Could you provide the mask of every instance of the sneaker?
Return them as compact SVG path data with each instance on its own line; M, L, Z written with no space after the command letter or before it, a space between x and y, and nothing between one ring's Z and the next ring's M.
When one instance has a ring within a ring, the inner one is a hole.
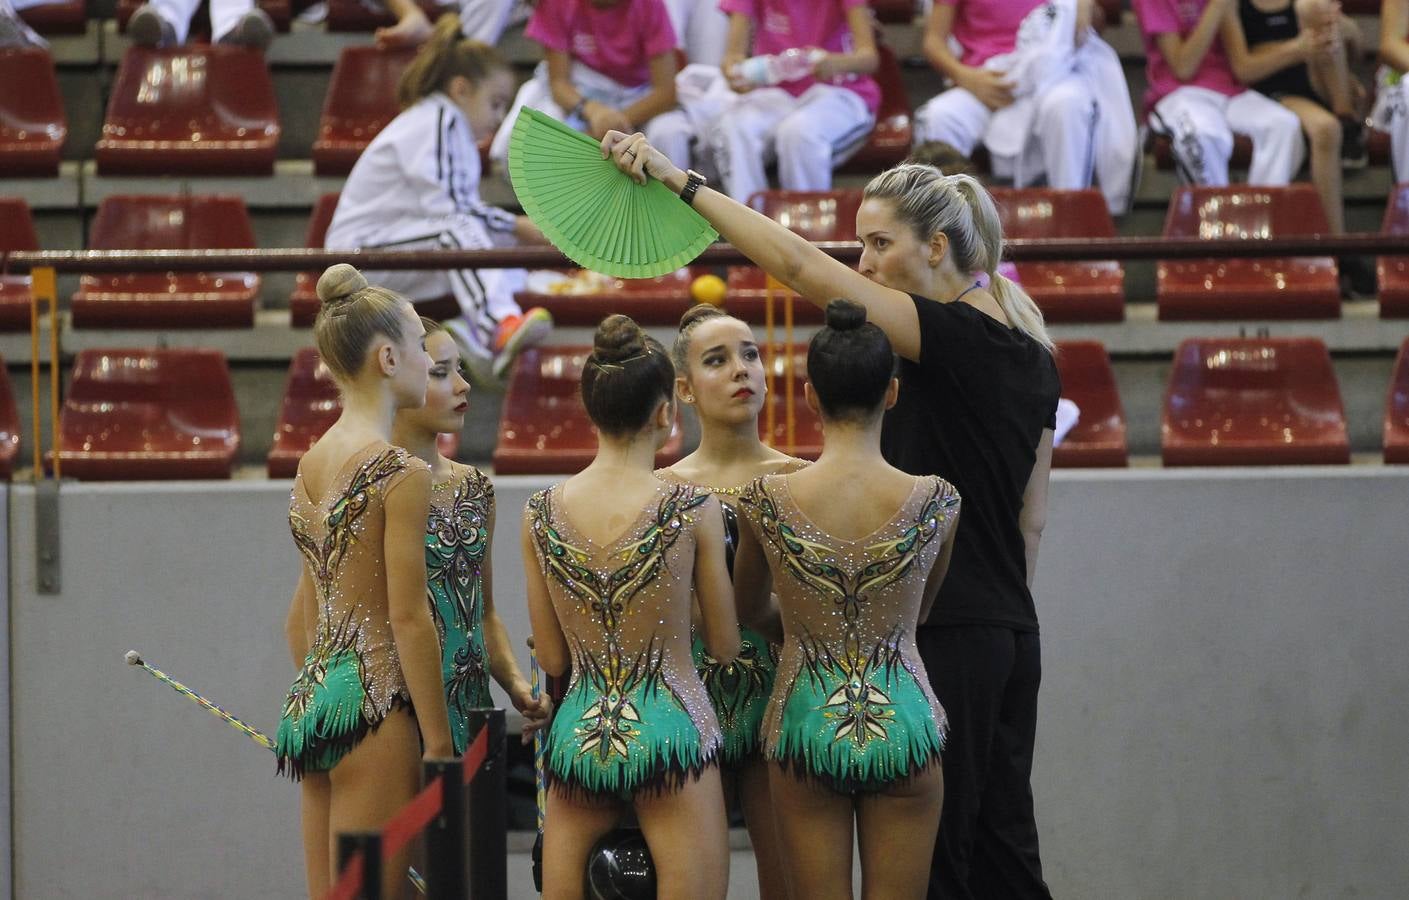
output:
M1342 293L1346 298L1358 297L1369 299L1376 297L1378 289L1377 274L1374 266L1365 257L1355 256L1347 256L1337 259Z
M175 31L173 26L168 22L149 4L144 4L129 19L126 32L128 38L136 45L151 48L167 46L175 43Z
M1369 162L1366 141L1366 129L1363 123L1352 119L1342 120L1343 132L1341 154L1342 168L1348 170L1358 170L1366 168Z
M553 324L551 314L544 308L536 307L519 316L512 316L500 322L494 342L495 354L493 372L495 379L503 379L519 353L542 342L551 331Z
M30 47L42 49L48 47L48 43L31 28L6 4L0 7L0 48L19 48Z
M245 47L263 52L267 49L274 35L274 25L268 14L258 7L254 7L242 17L232 29L219 39L219 43Z
M494 369L494 358L491 352L475 340L468 323L462 319L453 319L442 322L442 326L456 343L461 353L462 360L472 386L477 388L491 386L495 380Z

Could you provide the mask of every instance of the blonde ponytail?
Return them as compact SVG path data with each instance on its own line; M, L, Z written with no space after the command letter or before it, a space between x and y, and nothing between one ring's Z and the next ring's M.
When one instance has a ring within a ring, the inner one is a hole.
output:
M481 42L462 38L460 17L453 13L445 13L436 21L432 35L405 70L398 84L397 97L402 108L409 107L431 93L444 89L449 81L456 76L464 77L473 84L478 84L496 70L510 70L507 60L492 47Z
M926 242L938 232L946 235L957 268L966 273L984 272L989 278L989 290L1012 325L1048 349L1054 348L1040 309L1018 285L996 271L1002 256L1003 240L1001 222L996 205L987 190L972 176L961 174L946 176L933 166L917 163L905 163L875 177L865 188L864 199L884 199L892 202L897 218L909 225L919 238Z

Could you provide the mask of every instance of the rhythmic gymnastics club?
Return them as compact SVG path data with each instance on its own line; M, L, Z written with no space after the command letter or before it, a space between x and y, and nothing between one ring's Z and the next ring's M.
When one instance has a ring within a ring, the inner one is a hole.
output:
M133 666L139 666L161 681L244 734L257 744L271 751L276 752L274 741L254 727L250 725L145 661L136 650L128 650L125 655L126 662ZM427 892L427 882L414 867L409 867L407 877L422 895Z

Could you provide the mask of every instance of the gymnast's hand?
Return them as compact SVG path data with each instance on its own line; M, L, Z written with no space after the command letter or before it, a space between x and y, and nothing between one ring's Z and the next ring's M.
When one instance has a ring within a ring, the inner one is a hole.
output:
M524 718L522 741L525 745L531 743L535 732L547 729L550 724L553 710L553 702L546 692L535 698L527 684L522 684L509 691L511 702Z
M601 143L602 158L612 158L619 169L644 186L652 176L678 191L676 184L683 187L687 176L660 151L649 144L642 133L627 134L615 130L607 132Z

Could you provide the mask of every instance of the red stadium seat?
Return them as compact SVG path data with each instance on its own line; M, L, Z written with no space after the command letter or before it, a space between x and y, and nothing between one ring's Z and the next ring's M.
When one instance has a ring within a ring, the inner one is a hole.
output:
M1053 451L1052 465L1064 468L1091 467L1124 467L1128 461L1126 418L1109 357L1103 344L1097 341L1064 341L1057 344L1056 360L1062 386L1062 396L1076 403L1080 411L1078 422Z
M1409 318L1409 256L1386 257L1382 256L1377 261L1380 307L1381 316L1385 318ZM1394 187L1387 203L1380 233L1387 235L1402 235L1409 239L1409 182Z
M52 177L58 174L61 151L67 136L68 126L52 58L47 50L30 48L0 49L0 172L7 176L35 176Z
M112 89L102 133L95 150L98 173L105 175L272 175L280 130L270 70L262 53L234 46L187 46L165 49L130 48L123 58Z
M1388 133L1374 129L1368 129L1366 133L1366 142L1369 164L1379 166L1388 165L1390 161L1390 139ZM1171 137L1151 132L1146 143L1146 149L1154 156L1157 169L1168 171L1176 168L1172 148ZM1235 134L1229 165L1230 169L1246 169L1251 165L1252 151L1252 141L1247 135Z
M327 29L334 32L347 32L370 31L395 24L395 18L387 12L383 6L373 0L328 0ZM431 0L418 0L418 4L433 22L444 11L458 11L454 3L440 5Z
M299 272L296 277L295 289L290 299L291 323L293 327L311 327L322 304L315 291L320 272ZM338 203L339 193L328 193L320 196L315 204L306 234L305 247L312 249L322 249L327 231Z
M17 198L0 198L0 253L39 250L29 207L24 200ZM29 331L31 302L30 279L28 275L0 274L0 331Z
M878 40L879 64L875 77L881 89L880 107L877 111L876 125L864 146L837 169L843 173L877 173L900 163L909 155L913 138L910 105L899 63L892 51Z
M1162 424L1162 453L1165 466L1346 464L1350 459L1346 422L1339 388L1326 345L1316 338L1224 338L1186 340L1178 346L1164 401Z
M497 444L492 458L496 474L571 474L579 471L594 459L597 446L596 435L580 399L579 386L582 369L591 351L590 347L540 347L525 351L517 360L503 401ZM669 440L656 455L656 466L671 465L680 458L683 438L678 422Z
M60 2L45 3L18 11L21 19L41 34L50 36L82 34L86 31L88 21L85 0L60 0Z
M11 383L4 360L0 357L0 477L8 481L12 475L20 441L20 426L18 413Z
M1336 262L1328 257L1291 258L1215 258L1157 262L1157 316L1162 320L1256 319L1273 320L1339 317L1341 308ZM1237 186L1221 188L1179 187L1169 205L1163 233L1167 237L1187 237L1227 243L1236 240L1326 234L1330 231L1318 196L1310 183L1278 188Z
M616 279L609 290L587 294L519 292L515 298L523 309L541 305L552 314L556 325L595 326L606 316L615 313L627 314L643 325L676 325L684 311L694 303L690 293L690 286L694 276L707 270L702 268L697 271L687 268L658 277L647 279Z
M1409 464L1409 339L1405 339L1399 351L1387 396L1383 435L1385 463Z
M64 476L98 480L203 479L229 477L240 443L238 413L225 355L217 351L201 349L118 350L81 350L74 363L73 374L60 416L59 455Z
M295 476L301 458L338 418L341 412L340 396L335 382L314 348L305 348L298 351L291 361L271 449L266 460L269 478L291 478ZM442 434L439 438L439 451L451 459L458 454L459 434Z
M166 273L83 276L71 303L72 317L75 328L185 328L252 327L261 282L258 275L246 272L200 273ZM102 200L89 233L90 250L155 250L250 249L256 247L251 223L244 201L236 196L147 196L113 195Z
M820 417L807 406L804 393L804 385L807 379L806 363L807 343L792 344L793 390L788 390L785 363L773 350L771 346L764 348L765 364L772 367L773 385L759 418L759 433L764 442L781 451L803 459L816 460L822 451L823 437ZM788 412L788 396L792 400L793 434L789 441L787 426ZM770 434L768 423L770 406L772 407L773 427Z
M1117 261L1084 261L1080 262L1033 262L1015 264L1024 290L1038 303L1048 323L1122 321L1125 312L1124 269ZM995 189L991 192L999 208L1005 237L1025 239L1056 238L1107 238L1116 236L1115 227L1103 195L1097 190L1028 189Z
M277 31L289 32L292 14L292 5L290 0L258 0L257 5L269 16ZM119 32L125 33L130 18L143 4L146 0L118 0L116 8L116 16ZM208 40L210 36L210 26L208 15L198 15L197 20L192 22L191 36Z
M352 46L343 49L334 68L322 108L318 135L313 145L312 152L315 174L323 176L348 174L359 156L379 131L401 111L396 97L397 85L402 73L415 55L415 48L385 49L374 46Z

